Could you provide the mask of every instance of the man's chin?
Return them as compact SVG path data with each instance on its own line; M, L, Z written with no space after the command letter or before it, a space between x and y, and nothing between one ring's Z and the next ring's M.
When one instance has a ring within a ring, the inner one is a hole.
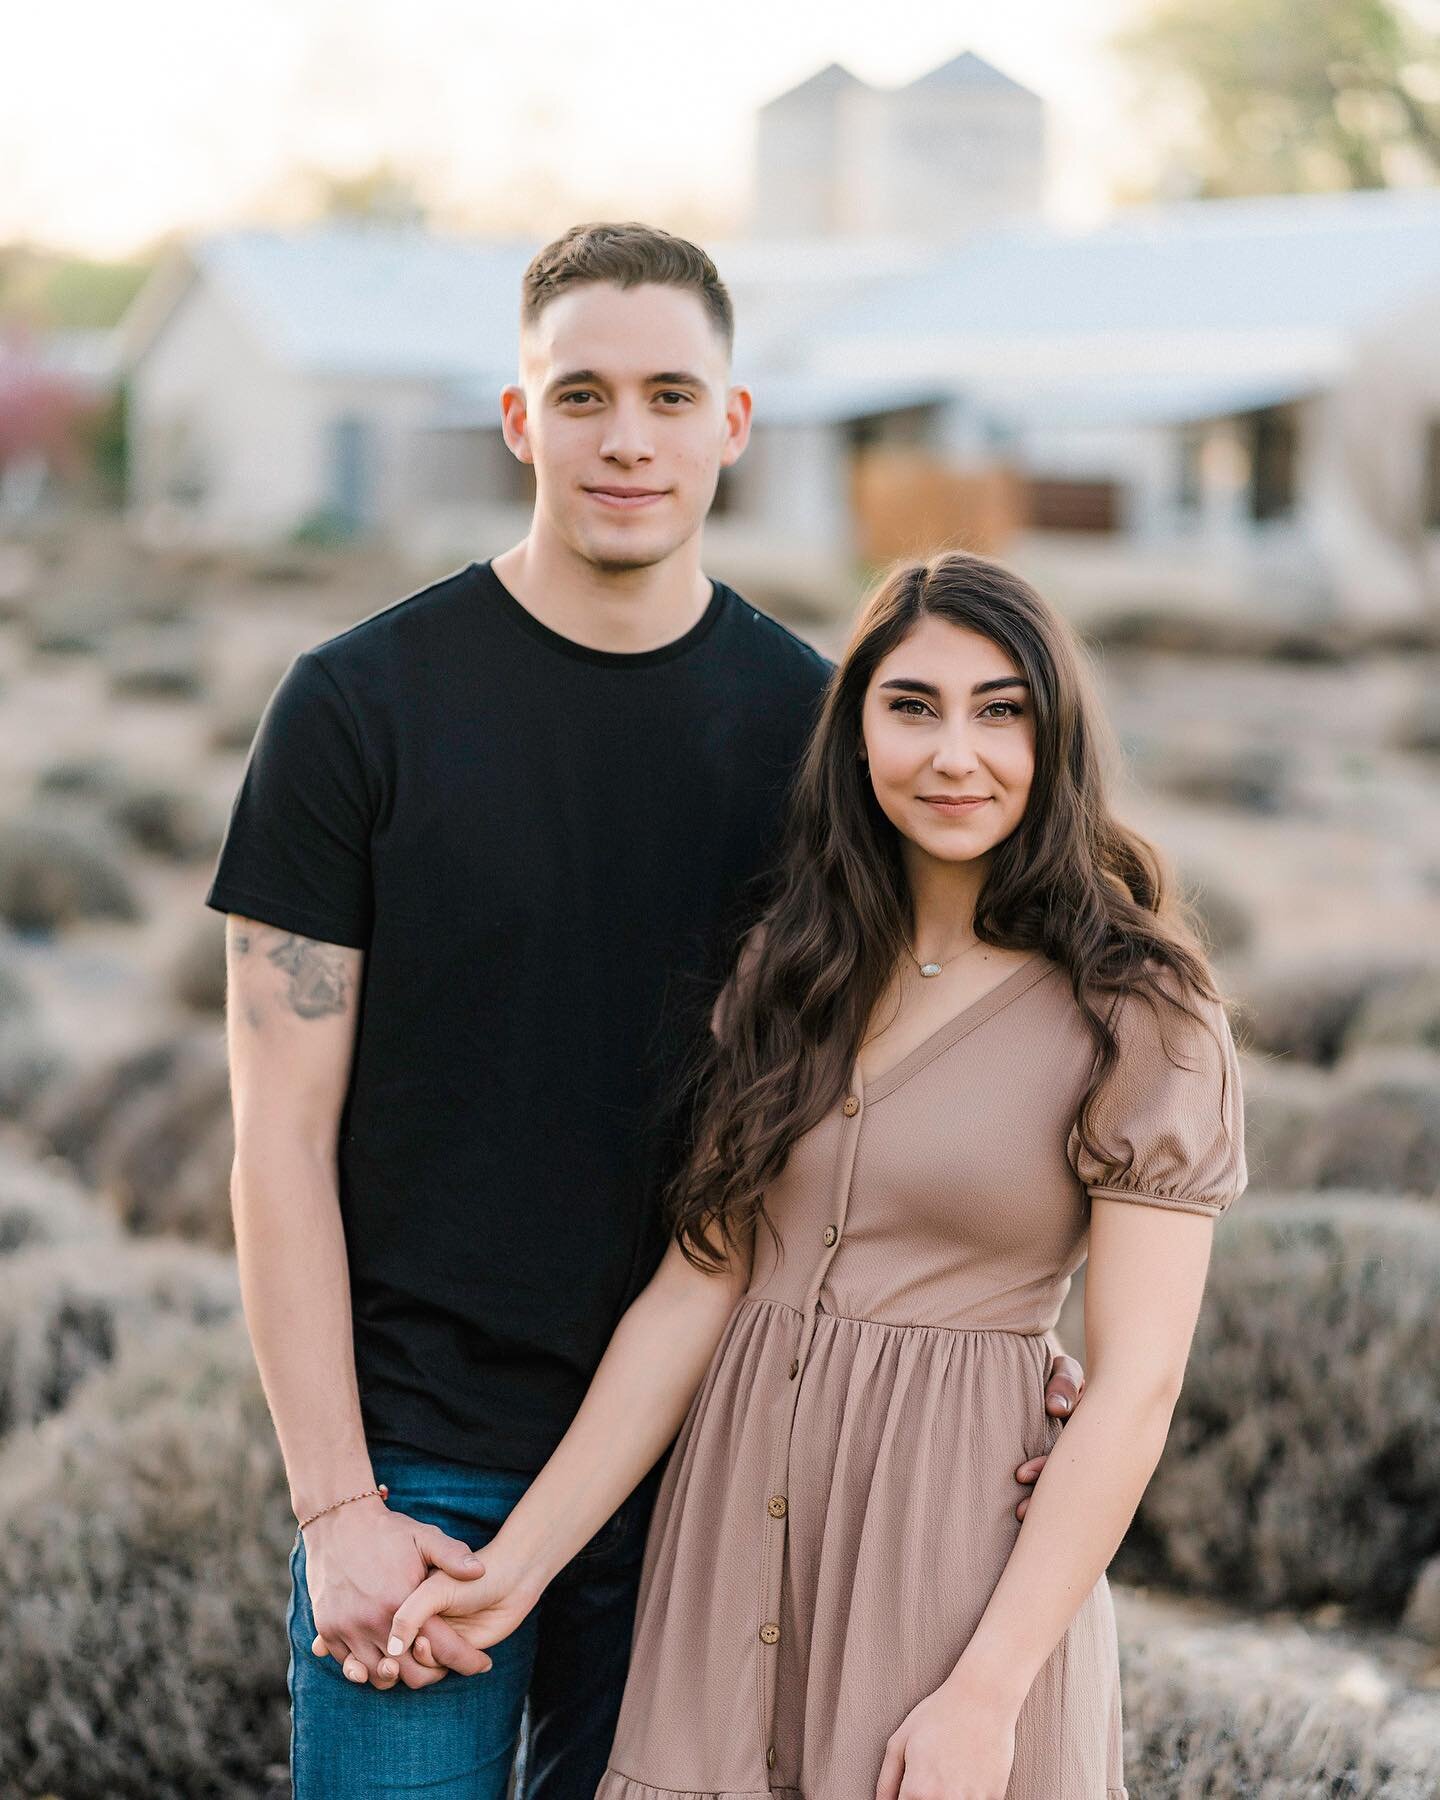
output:
M621 540L588 538L577 547L586 560L596 569L608 573L631 572L656 566L674 555L687 540L667 538L663 541L631 542Z

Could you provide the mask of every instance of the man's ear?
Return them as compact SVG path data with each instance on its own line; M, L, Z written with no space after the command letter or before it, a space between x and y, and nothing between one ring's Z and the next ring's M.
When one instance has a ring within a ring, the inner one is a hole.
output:
M753 400L750 390L742 385L729 387L726 400L726 438L720 461L722 467L731 466L744 451L748 442L752 420Z
M503 390L501 398L502 432L507 447L522 463L533 464L533 455L528 442L528 414L524 390L518 385L510 385Z

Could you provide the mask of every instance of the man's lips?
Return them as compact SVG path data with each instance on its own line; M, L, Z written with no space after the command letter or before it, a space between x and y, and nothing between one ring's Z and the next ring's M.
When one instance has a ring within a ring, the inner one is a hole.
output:
M618 510L630 510L640 508L666 497L666 491L641 488L629 488L609 486L585 487L585 492L602 505Z

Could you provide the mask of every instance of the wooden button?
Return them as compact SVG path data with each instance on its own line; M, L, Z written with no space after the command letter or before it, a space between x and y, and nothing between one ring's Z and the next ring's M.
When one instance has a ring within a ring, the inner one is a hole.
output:
M839 1234L837 1229L834 1225L826 1227L823 1236L824 1243L827 1247L832 1246L836 1243Z
M768 1645L772 1645L778 1642L780 1637L780 1629L778 1625L773 1623L767 1623L760 1628L759 1635L761 1640Z
M771 1516L777 1518L784 1517L787 1511L787 1502L784 1495L775 1495L768 1500L768 1510Z
M799 1364L798 1359L793 1359L789 1369L789 1378L793 1379L797 1376L799 1369Z
M842 1109L846 1117L854 1117L860 1111L860 1101L856 1096L852 1095L846 1098Z

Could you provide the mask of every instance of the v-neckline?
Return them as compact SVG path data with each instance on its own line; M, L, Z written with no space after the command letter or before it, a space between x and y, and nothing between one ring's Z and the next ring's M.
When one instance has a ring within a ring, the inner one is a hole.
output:
M866 1084L857 1054L852 1071L854 1092L872 1104L891 1092L932 1059L967 1034L1040 979L1055 965L1038 950L997 983L944 1022L898 1061Z

